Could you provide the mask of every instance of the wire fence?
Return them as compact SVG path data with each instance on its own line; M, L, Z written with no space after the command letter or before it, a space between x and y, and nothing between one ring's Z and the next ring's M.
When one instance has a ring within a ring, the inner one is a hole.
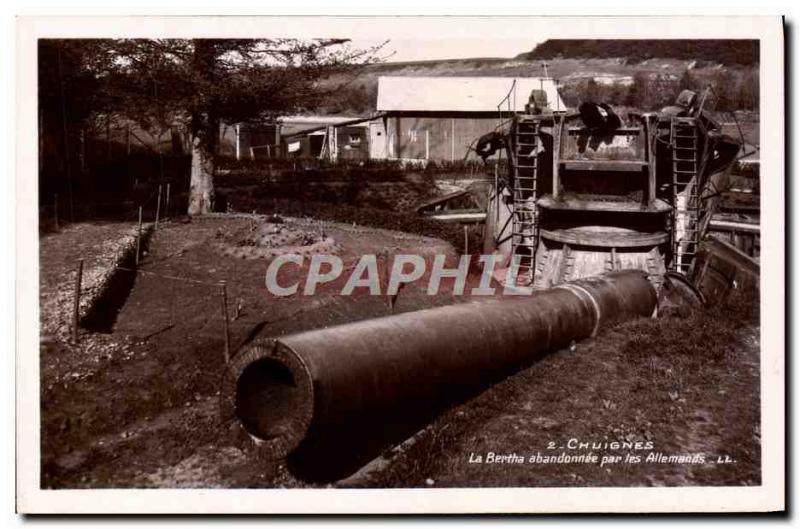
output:
M137 229L135 245L134 267L115 265L110 268L115 272L124 272L156 277L173 282L178 281L195 285L200 285L216 289L220 295L221 317L223 322L225 347L224 352L226 364L230 357L230 340L227 292L227 284L226 280L214 281L207 281L143 270L139 265L144 247L144 241L145 235L143 213L144 207L155 199L156 203L153 221L153 229L158 230L159 223L169 218L169 208L170 184L168 183L165 190L163 184L154 190L142 201L134 212L124 217L122 221L132 221L138 217ZM80 305L81 299L84 262L82 258L78 263L75 281L73 302L72 333L74 342L79 341L80 315ZM174 308L175 298L175 290L171 288L170 306ZM57 203L55 209L55 226L59 226ZM164 217L161 216L162 198L164 202ZM174 319L174 310L171 310L171 320ZM174 326L174 321L171 321L167 328ZM153 334L162 332L167 329L162 329Z

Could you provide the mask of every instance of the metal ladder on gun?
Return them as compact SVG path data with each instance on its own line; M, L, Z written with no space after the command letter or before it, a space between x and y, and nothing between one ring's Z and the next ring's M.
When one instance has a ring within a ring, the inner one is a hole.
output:
M698 182L698 138L695 118L673 117L670 126L670 144L672 148L672 196L673 200L672 243L673 256L671 269L680 273L687 274L699 243L699 228L700 206Z
M535 258L538 241L538 213L536 205L539 140L539 121L520 119L515 124L512 147L514 156L512 167L514 177L513 188L512 256L520 261L517 278L528 285L532 284L535 276Z

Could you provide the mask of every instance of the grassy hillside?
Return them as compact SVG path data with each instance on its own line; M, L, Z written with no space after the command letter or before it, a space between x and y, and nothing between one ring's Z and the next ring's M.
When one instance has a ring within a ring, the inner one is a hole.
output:
M709 49L704 49L701 58L639 57L559 57L547 58L547 74L558 79L562 86L562 98L571 106L582 100L597 99L649 109L659 107L672 100L678 88L701 87L711 84L721 93L724 109L753 109L757 105L758 85L758 65L726 64L708 59ZM329 98L321 103L315 111L336 114L368 114L374 111L377 98L378 76L484 76L523 77L544 75L541 58L533 58L530 52L513 59L481 58L374 64L328 80L328 86L343 86ZM588 53L586 47L580 47L575 53ZM544 51L559 49L548 46Z
M657 40L647 39L582 40L559 39L550 39L535 47L531 52L520 54L517 58L525 60L533 60L563 58L583 58L626 57L630 63L655 58L668 58L693 61L704 61L713 64L748 66L758 65L759 59L759 44L757 40L672 39Z

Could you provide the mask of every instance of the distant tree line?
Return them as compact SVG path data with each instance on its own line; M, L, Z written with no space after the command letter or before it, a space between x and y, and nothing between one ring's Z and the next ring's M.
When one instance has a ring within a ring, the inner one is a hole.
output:
M530 60L562 58L609 58L624 57L634 62L654 58L666 58L682 60L700 60L729 65L751 66L759 63L759 44L757 40L707 39L623 39L603 40L581 39L550 39L538 45L530 52L519 54L518 59Z
M369 114L375 111L377 99L377 84L370 86L364 83L359 84L349 83L339 89L337 93L329 95L326 99L321 100L315 111L322 114L361 115Z
M685 89L693 90L701 96L707 87L711 88L709 106L718 111L755 110L759 109L759 72L750 69L733 71L725 69L719 69L711 74L699 75L687 69L679 79L668 79L641 72L634 75L632 84L624 84L620 82L608 84L600 83L592 79L584 79L577 82L567 83L560 86L560 95L568 107L576 107L583 101L605 102L615 106L624 106L644 110L658 110L673 103L680 92Z

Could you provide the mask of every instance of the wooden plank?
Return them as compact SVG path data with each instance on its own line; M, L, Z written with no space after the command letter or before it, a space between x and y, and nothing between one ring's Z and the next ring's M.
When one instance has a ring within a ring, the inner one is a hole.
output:
M760 224L756 224L743 222L737 222L714 219L712 219L709 224L709 230L719 231L735 232L760 235Z
M653 204L656 199L656 137L657 131L651 115L647 115L644 120L647 143L647 151L646 155L648 164L648 175L647 200L648 205Z
M438 205L442 205L449 201L469 194L469 192L465 190L461 190L427 201L417 206L416 211L421 214L425 209L434 207Z
M702 244L707 248L712 255L732 265L753 277L758 277L760 273L760 266L759 262L732 245L723 241L712 235L707 238Z
M546 196L541 198L537 202L538 205L544 208L558 210L591 211L620 212L647 213L664 213L672 210L671 206L662 200L657 199L650 205L645 205L640 202L626 201L581 200L572 198L559 200L552 196Z
M427 215L424 217L434 220L449 222L467 222L471 223L480 222L484 222L486 218L486 212L477 212L469 213L459 212L457 213L451 213Z
M568 160L563 162L564 170L595 171L632 172L642 172L644 168L648 166L647 162L643 160Z
M608 131L603 130L604 134L617 136L618 135L637 135L643 130L639 127L621 127ZM596 132L585 127L568 127L568 135L591 135L596 134Z
M552 189L553 197L557 199L559 195L560 179L559 170L560 172L561 142L564 125L563 116L559 115L554 118L553 143L553 152Z
M576 246L604 247L613 248L628 248L656 246L668 242L669 234L665 232L648 233L636 232L602 232L586 230L549 230L541 229L540 233L543 238L569 245Z
M451 118L451 161L455 161L456 157L455 156L455 135L456 129L455 122L455 118Z

